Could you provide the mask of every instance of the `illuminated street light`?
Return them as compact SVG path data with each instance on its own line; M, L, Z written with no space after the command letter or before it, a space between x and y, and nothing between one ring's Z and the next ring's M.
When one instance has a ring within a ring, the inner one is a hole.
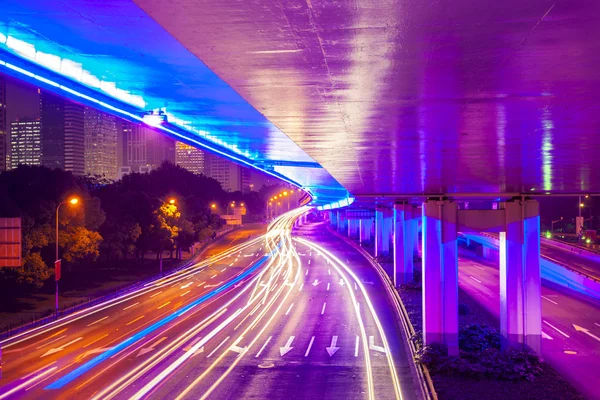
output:
M175 204L176 200L174 198L170 198L172 199L169 199L169 204L171 204L171 205Z
M67 203L74 206L79 203L79 198L75 197L69 198L69 200L59 203L56 209L56 230L55 234L56 244L55 270L55 312L58 317L59 306L58 301L58 293L59 295L58 286L58 281L60 278L61 263L58 257L59 255L59 239L58 241L59 227L58 220L60 205Z
M242 207L244 207L244 203L243 202L239 205Z
M580 203L579 205L581 209L582 208L584 207L584 203Z
M213 209L217 209L215 208L217 207L215 203L212 203L210 207Z

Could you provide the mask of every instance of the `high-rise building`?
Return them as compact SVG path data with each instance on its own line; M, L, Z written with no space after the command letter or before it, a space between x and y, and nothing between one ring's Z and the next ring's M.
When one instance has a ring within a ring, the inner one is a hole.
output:
M123 122L121 135L122 145L122 165L119 166L119 178L131 172L139 172L144 173L157 168L165 161L175 163L175 141L142 125L128 122Z
M205 175L217 180L225 191L233 192L242 190L241 167L226 159L209 153L205 153Z
M195 174L200 174L204 172L204 152L201 150L194 147L181 142L176 142L176 164L182 167Z
M7 131L6 110L6 79L2 76L0 76L0 172L7 170L9 166L8 163L9 158L8 145L9 147Z
M33 165L37 166L41 165L42 158L41 128L39 119L28 118L30 119L21 119L11 123L10 134L11 141L10 148L10 169L14 169L21 165Z
M72 172L76 175L84 175L85 171L84 153L85 149L84 116L84 106L69 101L47 92L41 92L40 97L40 114L42 145L42 165L52 169L57 168Z
M98 175L113 180L118 179L117 148L117 118L100 111L86 107L84 113L85 149L84 162L85 160L85 174Z

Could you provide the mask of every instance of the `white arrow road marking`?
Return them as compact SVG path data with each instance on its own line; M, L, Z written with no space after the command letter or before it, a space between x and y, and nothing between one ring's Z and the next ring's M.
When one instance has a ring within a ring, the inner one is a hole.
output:
M272 337L273 336L269 336L269 337L260 349L255 356L255 358L258 358L267 345L270 341Z
M324 302L321 313L321 315L323 315L325 311L326 306L326 302Z
M597 336L593 334L589 331L589 329L573 324L574 329L577 331L582 332L594 339L600 342L600 337Z
M567 338L570 338L570 336L562 331L558 328L551 324L545 320L542 322L546 324L558 332L562 335Z
M191 282L187 283L187 284L180 287L180 289L184 289L188 287L194 283L192 282Z
M542 332L542 338L552 340L554 339L543 331Z
M46 346L50 344L58 341L67 337L67 335L63 335L40 346L36 347L36 351L37 350ZM5 350L4 353L7 354L8 354L8 351Z
M386 353L386 349L384 347L375 345L374 342L374 336L369 336L369 349L372 350L384 353Z
M359 337L357 334L355 344L355 349L354 356L357 357L358 357L359 347Z
M304 356L307 357L309 354L315 338L315 336L312 336L311 340L310 341L307 349Z
M331 341L331 345L328 347L326 347L326 350L330 357L332 357L340 348L341 347L336 347L338 338L338 336L333 336Z
M344 279L340 279L339 283L342 287L346 284L345 283Z
M207 355L207 358L211 357L230 337L231 336L227 336L213 351Z
M232 351L236 352L239 354L246 351L248 349L245 347L239 347L238 345L241 340L243 340L243 337L240 337L230 346L229 350Z
M284 347L280 347L280 356L282 357L294 348L292 347L291 346L293 341L295 337L296 336L290 336L290 337Z
M90 350L82 354L78 359L82 359L90 355L104 352L109 350L113 348L111 347L104 348L100 347L92 350Z
M311 284L316 287L320 282L319 283L318 279L314 279L316 280Z
M136 357L142 356L143 355L154 350L156 346L157 346L161 343L167 339L167 337L166 336L159 339L152 344L147 347L142 347L138 353Z
M54 348L49 350L40 357L41 358L59 352L63 350L67 347L83 339L83 337L78 337L80 338L75 339L72 341L57 348Z

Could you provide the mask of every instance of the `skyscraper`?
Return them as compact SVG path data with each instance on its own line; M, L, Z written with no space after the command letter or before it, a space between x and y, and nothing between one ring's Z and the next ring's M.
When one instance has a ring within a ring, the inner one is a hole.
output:
M117 148L117 120L115 117L94 109L86 107L84 113L85 149L85 174L98 175L113 180L118 179Z
M142 125L123 121L121 138L122 142L122 164L119 169L119 178L131 172L148 172L159 167L163 162L168 161L175 164L175 140L149 129Z
M11 123L10 134L11 141L10 152L10 164L9 169L14 169L21 165L33 165L37 166L41 165L42 151L40 121L38 119L26 118Z
M204 154L201 150L194 147L181 142L176 142L176 164L187 170L196 174L204 173Z
M4 77L0 75L0 172L5 171L8 167L8 161L9 157L8 150L8 142L6 114L6 81Z
M242 180L241 167L226 159L209 153L205 153L205 175L217 180L221 185L224 190L232 192L242 190L241 182Z
M84 106L69 101L47 92L41 92L40 97L40 113L42 148L42 165L52 169L57 168L72 172L76 175L84 175L85 171L84 153L85 149L84 116Z

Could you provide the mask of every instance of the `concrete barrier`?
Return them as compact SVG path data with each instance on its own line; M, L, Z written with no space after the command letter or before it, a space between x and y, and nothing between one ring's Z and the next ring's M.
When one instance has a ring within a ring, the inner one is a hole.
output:
M552 239L542 237L541 242L542 244L562 249L569 252L594 261L600 262L600 253L598 253L580 246L575 245L567 243Z

